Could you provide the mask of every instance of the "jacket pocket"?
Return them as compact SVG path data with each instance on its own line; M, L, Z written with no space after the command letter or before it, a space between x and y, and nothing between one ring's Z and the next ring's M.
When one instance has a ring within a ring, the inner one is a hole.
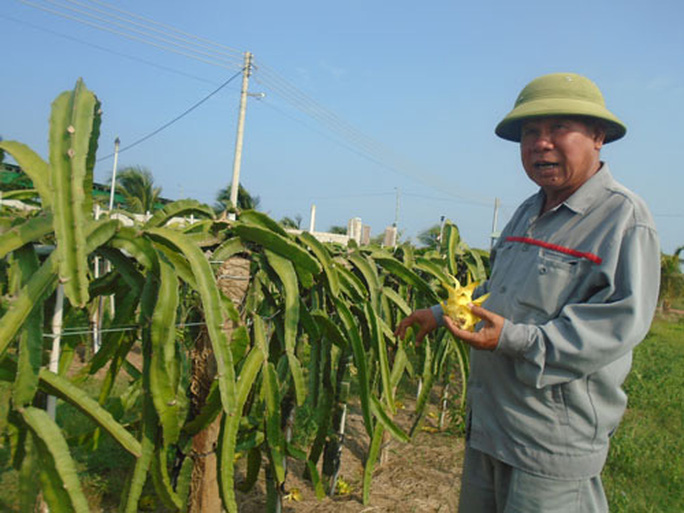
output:
M569 424L569 416L568 409L566 403L563 386L559 384L551 386L552 396L558 419L560 424L566 426Z
M589 384L589 378L582 378L558 386L562 395L564 406L568 421L566 428L569 451L584 451L593 449L596 439L599 420Z
M543 250L540 250L536 259L526 274L526 278L518 294L518 301L520 305L543 313L545 318L551 318L555 317L572 296L579 284L581 274L586 271L586 262L579 258Z

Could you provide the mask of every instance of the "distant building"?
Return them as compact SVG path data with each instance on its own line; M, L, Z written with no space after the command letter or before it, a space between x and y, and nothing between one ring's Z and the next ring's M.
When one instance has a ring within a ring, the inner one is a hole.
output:
M364 225L363 224L362 229L360 244L363 245L368 245L370 244L371 234L371 227L368 225Z
M361 241L363 225L360 217L356 217L349 220L348 227L347 235L348 235L350 239L354 240L358 243L362 242Z
M383 247L395 247L397 243L397 226L388 226L385 230L384 234L383 243Z
M361 218L356 217L349 220L347 234L341 234L308 230L308 232L321 242L337 243L346 246L350 240L354 240L360 245L366 245L370 244L371 231L371 227L367 225L363 225ZM296 229L286 229L287 233L298 234L304 230Z

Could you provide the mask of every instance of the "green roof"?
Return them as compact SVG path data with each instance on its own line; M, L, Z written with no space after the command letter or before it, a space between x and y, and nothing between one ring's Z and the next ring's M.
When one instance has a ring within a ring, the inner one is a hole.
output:
M32 183L29 177L23 172L19 166L3 162L0 165L0 186L15 183L22 188L32 188ZM105 199L109 200L111 187L107 184L102 184L93 182L93 197L96 199ZM125 206L125 197L120 193L115 191L114 199L115 207L120 208ZM159 198L154 207L161 208L166 204L172 201L165 198Z

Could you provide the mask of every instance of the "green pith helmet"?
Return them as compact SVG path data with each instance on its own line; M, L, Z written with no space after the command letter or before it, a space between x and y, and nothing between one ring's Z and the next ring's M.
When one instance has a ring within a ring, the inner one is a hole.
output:
M626 132L626 126L606 108L603 96L597 85L584 76L572 73L555 73L539 77L530 82L520 93L511 112L496 126L495 133L501 138L516 142L520 141L521 124L525 119L554 116L579 116L596 118L604 122L606 131L605 144L614 141L624 136Z

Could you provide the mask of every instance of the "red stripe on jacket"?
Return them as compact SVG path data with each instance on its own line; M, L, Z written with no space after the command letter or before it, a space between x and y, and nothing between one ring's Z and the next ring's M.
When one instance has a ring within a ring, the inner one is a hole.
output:
M520 237L508 236L506 241L523 243L538 246L543 248L577 257L587 259L596 264L602 264L602 258L592 253L580 251L572 248L550 243L536 239L525 237Z

